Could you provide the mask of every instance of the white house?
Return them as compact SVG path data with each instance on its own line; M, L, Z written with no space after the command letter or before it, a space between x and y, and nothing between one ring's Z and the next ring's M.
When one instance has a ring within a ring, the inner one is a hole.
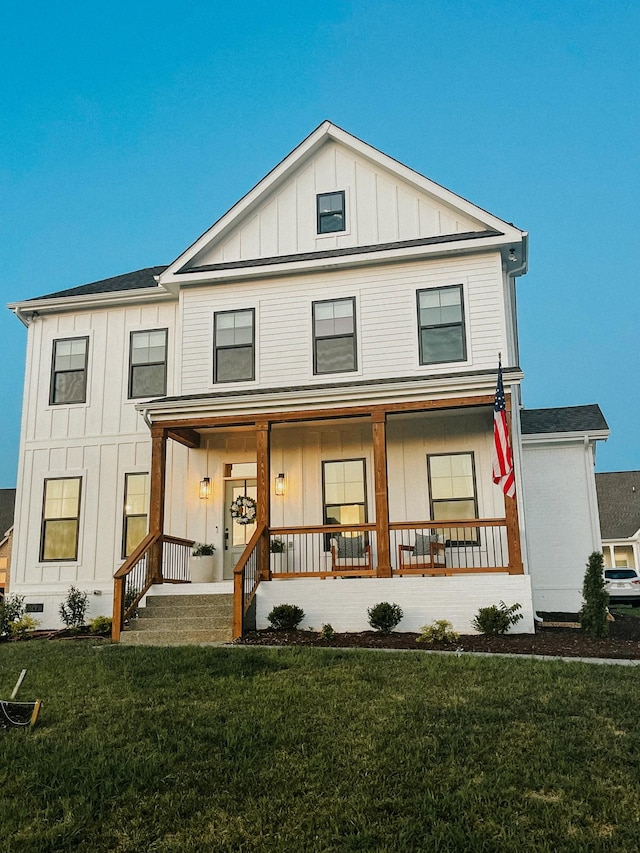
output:
M366 607L381 600L399 602L406 613L400 629L413 630L435 618L447 618L465 632L480 605L520 602L525 616L518 629L532 631L534 605L556 610L546 569L567 573L574 590L580 587L584 561L598 540L597 512L583 490L593 491L593 441L608 434L603 418L597 431L582 422L583 480L573 475L565 486L580 493L579 524L549 510L546 493L535 482L539 464L549 465L560 477L565 465L574 466L572 442L537 444L532 434L522 435L515 289L527 266L528 235L415 172L326 121L168 267L154 267L10 305L28 328L28 353L18 489L12 588L43 607L42 623L56 623L58 605L71 583L91 592L91 613L110 613L115 573L114 637L137 601L189 580L188 554L193 540L214 543L222 581L197 587L210 595L234 589L234 633L253 623L263 627L273 603L301 603L312 626L329 622L338 630L367 628ZM502 360L515 470L515 497L507 497L492 480L493 408L499 352ZM548 546L540 551L527 534L530 516L537 536L543 526Z

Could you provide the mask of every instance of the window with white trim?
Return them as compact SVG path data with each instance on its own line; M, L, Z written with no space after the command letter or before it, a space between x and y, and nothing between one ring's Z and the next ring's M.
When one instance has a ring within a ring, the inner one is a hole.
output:
M317 195L317 233L322 234L345 231L346 227L345 206L345 191L336 191L338 192L322 193Z

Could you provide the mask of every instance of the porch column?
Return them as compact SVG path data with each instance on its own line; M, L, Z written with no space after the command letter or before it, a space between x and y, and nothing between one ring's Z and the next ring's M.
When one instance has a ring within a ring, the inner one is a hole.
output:
M166 476L166 454L167 432L164 428L151 427L152 449L150 487L149 522L149 533L163 535L164 529L165 488ZM160 538L152 547L149 554L147 571L148 579L151 583L162 583L162 539Z
M374 409L371 414L372 426L376 525L377 547L377 558L376 577L392 577L392 572L390 559L389 536L389 516L387 464L386 429L386 412L382 409Z
M509 574L523 574L524 570L521 552L520 532L518 515L517 492L511 497L504 495L505 509L505 515L507 531L507 538L509 557ZM513 438L511 412L511 396L509 395L507 406L507 422L509 435L509 439L513 454Z
M256 422L257 485L257 526L265 525L265 533L262 537L258 547L260 574L261 580L271 580L269 553L269 536L268 531L270 520L270 422Z

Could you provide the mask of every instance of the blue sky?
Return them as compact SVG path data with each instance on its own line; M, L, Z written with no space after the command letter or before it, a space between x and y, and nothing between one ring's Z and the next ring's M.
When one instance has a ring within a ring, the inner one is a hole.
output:
M0 15L3 46L0 55L0 285L4 304L147 266L170 262L325 118L478 205L530 232L530 272L518 284L523 396L527 408L599 402L612 430L611 439L598 450L598 471L640 468L638 228L640 109L639 4L635 2L426 2L243 2L131 2L5 5ZM5 371L0 487L15 486L26 331L7 309L0 313L0 348Z

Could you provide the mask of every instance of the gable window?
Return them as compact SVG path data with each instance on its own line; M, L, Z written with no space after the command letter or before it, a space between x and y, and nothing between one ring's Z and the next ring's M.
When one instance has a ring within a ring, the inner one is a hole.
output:
M166 385L167 329L133 332L130 337L129 382L128 394L129 399L143 397L162 396L166 394Z
M462 284L418 291L418 317L420 364L428 364L444 362L461 361L466 360L466 346Z
M81 482L81 477L64 478L45 479L44 488L43 511L40 554L40 561L77 560Z
M254 379L254 309L247 310L218 312L214 314L214 382L230 382Z
M344 231L346 227L345 222L345 191L340 191L336 192L317 194L317 234L323 234Z
M149 473L130 473L125 475L123 538L122 558L128 557L147 534L149 489Z
M86 402L86 382L88 341L87 337L54 340L53 345L52 372L50 392L50 404L59 404L82 403Z
M321 374L352 371L357 369L355 322L355 298L351 297L344 299L314 302L312 307L313 319L314 374Z
M462 452L453 454L436 454L427 456L427 461L431 517L434 521L445 522L449 520L477 519L477 500L474 459L473 453ZM478 536L476 528L466 528L457 526L449 531L448 539L455 539L469 543L476 543Z

